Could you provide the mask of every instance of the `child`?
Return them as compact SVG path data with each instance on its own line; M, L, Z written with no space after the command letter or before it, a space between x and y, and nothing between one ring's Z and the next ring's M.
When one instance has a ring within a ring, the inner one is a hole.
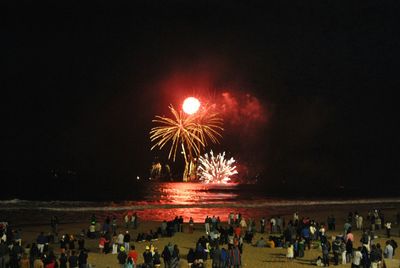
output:
M294 256L294 248L292 243L289 243L287 250L287 254L286 256L289 260L293 260Z

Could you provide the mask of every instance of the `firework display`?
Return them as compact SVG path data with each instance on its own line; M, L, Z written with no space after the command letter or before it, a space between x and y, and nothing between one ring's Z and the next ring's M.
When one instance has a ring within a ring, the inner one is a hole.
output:
M225 159L225 152L221 153L216 156L215 157L212 151L208 154L206 153L204 157L200 156L199 160L199 164L197 172L198 172L199 180L206 183L228 183L233 175L238 174L237 169L236 171L236 166L232 166L236 161L232 158L228 159L230 160Z
M151 149L152 150L157 147L161 150L161 149L170 144L168 159L172 159L175 161L178 149L180 146L185 162L184 181L190 174L190 168L194 163L194 159L200 156L202 150L207 146L209 142L214 143L218 143L218 139L222 137L220 133L223 130L222 125L222 120L217 112L210 106L202 106L196 113L192 114L183 113L182 111L177 112L171 104L169 108L173 116L172 118L161 116L156 116L152 123L158 123L158 126L152 128L150 132L150 139L154 144Z

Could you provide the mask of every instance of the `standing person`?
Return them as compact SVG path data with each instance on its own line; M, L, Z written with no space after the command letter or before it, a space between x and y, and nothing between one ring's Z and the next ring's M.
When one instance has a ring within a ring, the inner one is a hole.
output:
M47 239L43 232L41 232L37 238L36 243L37 241L37 246L40 252L40 253L44 253L43 252L44 247L47 242Z
M12 246L10 254L10 264L11 268L17 268L21 259L23 251L22 247L18 244L19 243L15 241L11 244Z
M190 217L189 222L189 233L193 233L194 227L194 222L192 217Z
M146 246L145 249L145 251L143 252L144 266L142 267L149 268L153 267L153 257L149 246Z
M228 267L229 261L229 256L227 250L223 247L221 250L221 265L220 267L224 268Z
M299 218L298 212L295 212L293 215L293 222L295 226L298 224Z
M294 258L294 247L292 243L290 241L287 248L287 252L286 256L289 260L293 260Z
M356 268L360 267L361 263L362 256L361 249L363 248L359 247L354 251L352 265L351 267L354 268Z
M59 268L67 268L67 264L68 260L66 255L63 251L63 254L62 252L59 258Z
M39 256L37 256L33 263L33 267L36 268L44 268L44 264L42 260Z
M340 250L341 254L342 264L346 264L347 263L346 260L347 260L346 255L347 254L346 251L346 244L344 240L341 240Z
M84 235L85 234L81 233L78 238L78 250L82 250L85 249L85 242Z
M346 243L346 262L349 263L352 261L353 253L353 242L351 240L347 240Z
M132 217L134 219L133 222L133 228L136 229L137 229L139 222L138 216L136 212L135 212Z
M247 225L246 221L244 217L242 217L240 223L239 223L241 228L244 234L246 231Z
M120 251L118 255L117 254L118 263L119 263L121 268L124 268L125 264L126 264L127 254L126 255L125 249L122 245L120 248Z
M262 235L265 231L265 217L262 217L260 220L260 233L262 233Z
M386 246L384 250L384 257L390 259L394 258L393 257L393 248L390 242L391 241L386 241Z
M111 225L112 233L116 233L117 227L117 220L115 216L113 216Z
M173 251L171 261L171 268L178 268L179 266L180 258L180 254L178 246L175 244L173 248Z
M171 261L173 250L172 245L169 241L168 245L165 246L163 251L161 255L164 261L165 268L170 268L171 266Z
M182 214L179 218L179 222L178 220L179 226L179 232L183 232L183 230L184 220Z
M205 226L205 231L207 235L210 233L210 226L209 219L208 215L207 215L204 222Z
M121 233L119 233L119 235L117 237L118 251L120 247L123 246L124 242L124 235Z
M354 236L352 232L351 228L349 228L345 237L345 241L350 240L353 242L354 242Z
M91 224L89 227L89 231L88 236L91 240L92 239L96 238L96 226L95 224Z
M187 255L187 259L188 267L192 267L193 262L194 264L195 258L195 253L193 249L194 248L190 248L188 253Z
M211 253L212 265L213 268L217 268L221 267L221 250L219 248L218 243L215 248L212 249Z
M54 234L58 234L58 226L59 222L57 216L53 215L51 218L51 224L50 222L51 226L52 232Z
M336 267L339 263L339 257L341 245L341 239L337 236L333 242L332 249L334 257L334 264Z
M68 245L69 250L75 250L75 242L76 240L74 236L72 235L70 235L68 244L69 246Z
M128 257L132 258L134 265L137 265L138 261L138 253L135 248L135 245L132 244L130 250L128 254Z
M369 251L364 245L361 250L362 257L361 262L361 266L364 268L369 268L371 265L370 260Z
M393 249L393 256L395 256L395 252L398 246L395 240L391 239L389 242L391 245Z
M74 250L71 252L71 256L68 258L69 266L71 268L78 268L78 256L77 258L76 253Z
M381 266L383 259L383 253L380 243L376 243L378 244L376 245L379 257L379 261L380 259L378 266L378 267L382 267Z
M366 230L365 230L362 235L360 242L361 242L363 246L367 247L368 250L370 246L370 244L371 238Z
M370 257L371 267L372 268L378 268L379 264L380 260L381 262L380 253L376 245L374 243L371 247Z
M356 226L358 230L361 230L363 227L363 218L362 216L357 214L356 219Z
M344 225L344 234L347 234L349 229L351 229L351 227L352 227L350 222L347 221Z
M234 223L234 213L232 212L230 212L228 218L228 224L231 225Z
M283 221L281 217L279 215L276 220L277 230L279 234L281 234L283 230Z
M387 233L387 238L390 238L391 227L391 223L392 222L388 221L385 223L386 235Z
M6 245L5 240L4 242L1 238L0 241L0 268L4 268L5 266L5 262L7 257L8 258L9 249L8 248Z
M155 268L157 268L161 266L161 261L160 259L161 257L158 251L158 248L154 248L154 253L152 257L153 259L153 263Z
M21 260L20 259L19 267L22 268L30 268L30 262L28 256L29 255L24 254ZM2 264L0 263L0 267L3 267L1 266Z
M88 255L86 251L87 250L81 250L79 255L78 258L79 268L87 268L87 263Z
M99 240L99 246L98 244L99 249L99 253L101 254L104 253L105 243L106 243L106 239L104 235L102 235Z
M301 237L304 238L305 242L305 243L307 246L308 250L310 250L311 246L310 232L310 228L307 226L303 228L301 232Z
M331 225L333 231L337 230L336 229L336 220L334 215L331 215L331 223L332 227Z
M276 220L273 216L270 220L270 233L276 233Z
M117 254L118 252L118 237L116 233L114 233L112 237L112 254Z
M325 266L329 266L329 253L330 249L329 240L328 242L327 240L322 243L321 244L323 258L323 262Z
M130 241L131 241L131 237L128 230L127 232L126 230L126 232L123 239L124 245L125 250L128 251L129 251Z
M128 228L129 226L129 217L128 212L126 215L125 213L124 220L125 224L125 228Z
M235 268L239 268L241 265L241 254L238 248L234 245L228 250L229 258L230 267Z
M35 259L40 255L40 253L36 245L36 243L32 243L30 250L30 262L31 264L34 263Z

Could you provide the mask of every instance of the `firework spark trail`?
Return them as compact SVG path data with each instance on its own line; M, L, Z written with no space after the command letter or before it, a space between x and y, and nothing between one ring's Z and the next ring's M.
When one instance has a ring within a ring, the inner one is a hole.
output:
M222 120L219 116L219 114L209 107L206 106L201 109L195 114L191 115L187 115L177 111L171 105L169 108L173 116L173 118L158 116L152 121L161 125L151 128L150 135L151 142L155 142L151 149L152 150L156 147L162 148L170 142L172 142L168 158L173 158L174 162L179 145L182 145L182 149L186 150L190 158L199 156L201 153L201 149L207 145L209 140L213 143L218 143L218 139L222 137L220 133L223 130L222 125Z
M208 183L228 183L231 179L230 177L238 173L235 166L233 166L235 161L232 157L229 160L225 159L225 152L219 154L215 157L211 150L210 156L206 153L204 157L200 155L199 161L199 165L198 170L199 180Z

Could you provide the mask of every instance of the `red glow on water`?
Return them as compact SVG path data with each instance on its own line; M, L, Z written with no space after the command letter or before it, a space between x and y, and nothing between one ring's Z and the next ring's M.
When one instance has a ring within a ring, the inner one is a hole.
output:
M190 115L195 113L199 110L200 106L200 102L197 98L191 97L189 97L185 99L182 106L184 112Z

